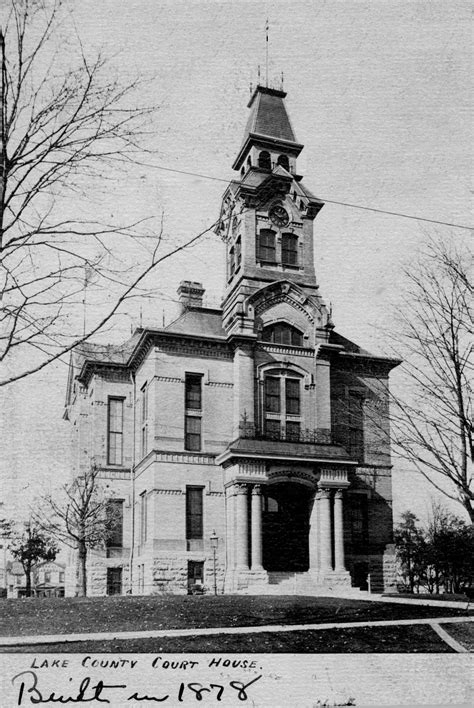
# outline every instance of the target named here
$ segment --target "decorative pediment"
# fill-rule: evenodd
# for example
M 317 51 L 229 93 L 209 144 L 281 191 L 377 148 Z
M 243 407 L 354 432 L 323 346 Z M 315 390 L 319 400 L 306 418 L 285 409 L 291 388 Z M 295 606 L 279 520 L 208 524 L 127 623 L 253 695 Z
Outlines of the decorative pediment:
M 252 295 L 247 302 L 247 310 L 250 316 L 252 308 L 256 317 L 260 316 L 267 310 L 282 302 L 286 302 L 291 306 L 304 314 L 312 324 L 319 321 L 321 316 L 321 308 L 311 299 L 305 294 L 303 290 L 296 285 L 288 281 L 284 280 L 273 283 L 261 289 Z

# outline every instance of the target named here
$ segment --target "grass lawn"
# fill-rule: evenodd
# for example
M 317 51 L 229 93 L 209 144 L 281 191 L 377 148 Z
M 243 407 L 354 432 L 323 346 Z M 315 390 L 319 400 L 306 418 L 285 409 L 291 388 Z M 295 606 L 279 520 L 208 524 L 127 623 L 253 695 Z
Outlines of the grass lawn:
M 455 623 L 443 623 L 442 626 L 450 635 L 470 652 L 474 652 L 474 627 L 473 623 L 453 624 Z
M 443 601 L 458 602 L 467 606 L 468 598 L 463 594 L 454 594 L 442 593 L 438 594 L 420 593 L 387 593 L 383 596 L 388 598 L 392 597 L 406 599 L 438 601 Z
M 141 597 L 123 596 L 92 598 L 59 598 L 4 600 L 1 605 L 0 636 L 12 636 L 110 631 L 158 630 L 177 628 L 243 626 L 260 626 L 268 624 L 298 624 L 402 619 L 443 616 L 465 616 L 464 609 L 410 605 L 359 600 L 307 596 L 227 596 L 145 596 Z
M 422 625 L 395 627 L 369 627 L 323 630 L 319 631 L 265 632 L 254 634 L 158 638 L 99 641 L 71 642 L 28 647 L 24 646 L 13 647 L 9 650 L 18 653 L 120 653 L 134 652 L 139 653 L 180 653 L 184 652 L 199 653 L 345 653 L 421 653 L 450 653 L 454 651 L 428 626 Z M 456 627 L 456 632 L 460 625 L 449 625 Z

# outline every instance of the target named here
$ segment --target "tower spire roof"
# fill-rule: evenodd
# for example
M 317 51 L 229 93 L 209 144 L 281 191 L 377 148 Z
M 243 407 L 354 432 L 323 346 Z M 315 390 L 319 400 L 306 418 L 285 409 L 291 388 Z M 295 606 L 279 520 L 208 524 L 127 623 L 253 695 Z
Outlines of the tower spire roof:
M 258 85 L 253 93 L 248 105 L 251 110 L 245 130 L 243 142 L 233 166 L 234 169 L 239 169 L 243 158 L 250 143 L 263 142 L 280 143 L 289 148 L 293 147 L 295 154 L 299 154 L 303 146 L 298 143 L 285 106 L 284 100 L 287 95 L 284 91 Z

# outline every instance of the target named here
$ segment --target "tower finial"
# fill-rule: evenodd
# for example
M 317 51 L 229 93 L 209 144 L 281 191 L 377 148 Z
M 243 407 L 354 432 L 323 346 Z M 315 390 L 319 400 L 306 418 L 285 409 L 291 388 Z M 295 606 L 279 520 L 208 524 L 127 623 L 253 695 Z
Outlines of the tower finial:
M 269 21 L 267 16 L 266 23 L 266 74 L 266 86 L 268 89 L 268 63 L 269 43 Z

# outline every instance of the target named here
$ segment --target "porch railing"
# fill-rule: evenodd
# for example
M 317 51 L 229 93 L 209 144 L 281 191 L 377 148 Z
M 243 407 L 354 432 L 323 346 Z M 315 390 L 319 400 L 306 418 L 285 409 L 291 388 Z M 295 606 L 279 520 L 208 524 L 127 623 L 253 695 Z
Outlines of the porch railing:
M 291 442 L 317 444 L 334 444 L 333 436 L 330 430 L 322 429 L 312 429 L 306 428 L 298 430 L 286 430 L 285 425 L 278 428 L 266 429 L 262 426 L 252 423 L 240 423 L 239 430 L 239 437 L 246 439 Z

